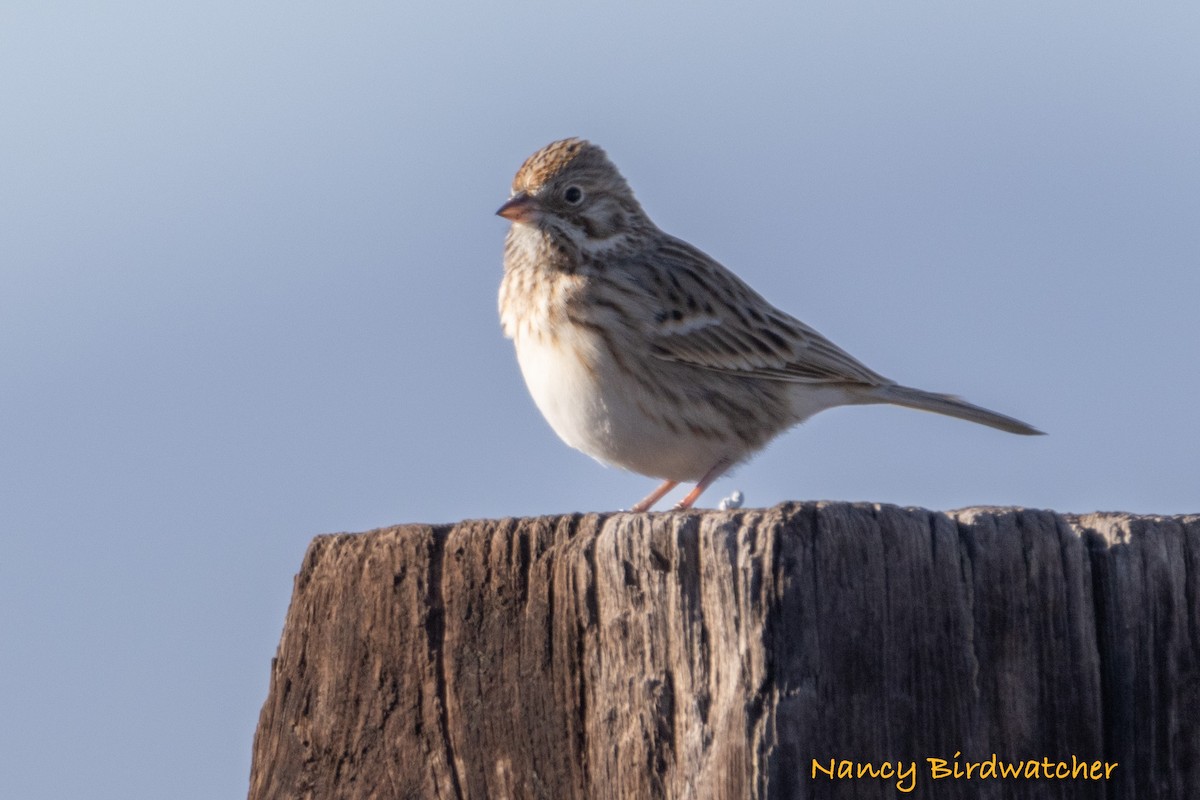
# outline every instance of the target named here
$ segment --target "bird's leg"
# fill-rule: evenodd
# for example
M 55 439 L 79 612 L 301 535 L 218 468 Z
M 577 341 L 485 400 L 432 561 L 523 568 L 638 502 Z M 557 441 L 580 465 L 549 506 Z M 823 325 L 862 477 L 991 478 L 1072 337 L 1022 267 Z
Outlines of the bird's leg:
M 683 510 L 691 508 L 696 501 L 705 490 L 731 466 L 731 461 L 723 457 L 708 471 L 692 490 L 678 503 L 674 506 L 674 510 Z
M 667 480 L 642 500 L 633 506 L 631 510 L 636 513 L 646 512 L 651 508 L 665 495 L 677 486 L 679 482 Z

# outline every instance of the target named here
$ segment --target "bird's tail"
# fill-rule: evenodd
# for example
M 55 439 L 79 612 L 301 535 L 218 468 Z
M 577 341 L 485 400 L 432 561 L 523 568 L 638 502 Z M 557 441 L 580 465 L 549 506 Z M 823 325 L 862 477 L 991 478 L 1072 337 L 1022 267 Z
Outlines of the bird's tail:
M 1024 435 L 1042 435 L 1043 432 L 1017 419 L 974 405 L 954 396 L 929 392 L 893 384 L 876 387 L 863 398 L 868 402 L 888 403 L 901 406 L 945 415 L 988 426 L 1012 433 Z

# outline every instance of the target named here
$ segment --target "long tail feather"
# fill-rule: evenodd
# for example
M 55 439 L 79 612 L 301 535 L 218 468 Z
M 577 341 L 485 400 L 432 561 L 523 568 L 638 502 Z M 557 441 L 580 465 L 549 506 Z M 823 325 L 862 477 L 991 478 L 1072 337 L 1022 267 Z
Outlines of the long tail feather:
M 1043 435 L 1043 432 L 1017 419 L 982 408 L 950 395 L 933 393 L 898 385 L 889 385 L 876 388 L 868 396 L 871 402 L 882 402 L 954 417 L 1016 434 L 1027 435 Z

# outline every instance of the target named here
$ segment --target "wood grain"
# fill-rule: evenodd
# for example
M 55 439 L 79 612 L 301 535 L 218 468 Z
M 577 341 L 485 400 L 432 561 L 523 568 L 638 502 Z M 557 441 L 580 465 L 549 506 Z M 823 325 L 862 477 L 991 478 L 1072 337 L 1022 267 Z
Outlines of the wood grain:
M 1200 797 L 1200 516 L 1166 518 L 1108 514 L 1071 517 L 1044 511 L 973 508 L 948 514 L 880 505 L 805 503 L 760 510 L 571 516 L 465 522 L 452 526 L 409 526 L 315 538 L 298 575 L 254 745 L 250 798 L 569 798 Z M 1108 779 L 933 779 L 928 758 L 976 762 L 996 758 L 1117 762 Z M 814 762 L 914 763 L 915 792 L 899 792 L 897 779 L 814 777 Z

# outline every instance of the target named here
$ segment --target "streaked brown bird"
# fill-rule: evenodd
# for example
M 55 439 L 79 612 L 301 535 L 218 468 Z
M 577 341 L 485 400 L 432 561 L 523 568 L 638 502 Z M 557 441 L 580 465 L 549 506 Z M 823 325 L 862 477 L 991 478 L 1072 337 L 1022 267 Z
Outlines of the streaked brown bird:
M 496 212 L 513 223 L 506 238 L 499 310 L 504 332 L 513 341 L 526 384 L 541 413 L 564 442 L 596 459 L 665 481 L 632 509 L 645 512 L 682 481 L 697 484 L 674 508 L 687 509 L 726 470 L 754 454 L 782 432 L 822 410 L 841 405 L 893 404 L 947 415 L 1017 434 L 1040 434 L 1028 424 L 950 396 L 902 386 L 874 372 L 808 326 L 769 303 L 733 273 L 695 247 L 660 230 L 643 211 L 631 189 L 600 147 L 574 137 L 549 144 L 528 158 L 514 177 L 511 198 Z

